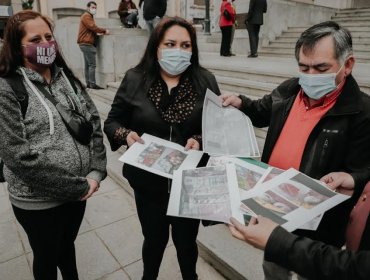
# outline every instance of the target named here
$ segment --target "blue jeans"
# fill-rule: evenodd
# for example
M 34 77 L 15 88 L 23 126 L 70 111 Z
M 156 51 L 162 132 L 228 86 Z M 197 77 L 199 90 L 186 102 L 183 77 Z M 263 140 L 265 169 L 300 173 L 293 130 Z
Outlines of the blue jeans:
M 96 56 L 97 50 L 95 46 L 91 45 L 86 45 L 80 44 L 82 45 L 79 45 L 84 57 L 84 69 L 85 79 L 87 86 L 96 84 L 95 72 L 96 66 Z
M 148 29 L 149 33 L 153 33 L 152 32 L 158 23 L 160 22 L 161 18 L 157 16 L 156 17 L 150 20 L 145 20 L 147 29 Z

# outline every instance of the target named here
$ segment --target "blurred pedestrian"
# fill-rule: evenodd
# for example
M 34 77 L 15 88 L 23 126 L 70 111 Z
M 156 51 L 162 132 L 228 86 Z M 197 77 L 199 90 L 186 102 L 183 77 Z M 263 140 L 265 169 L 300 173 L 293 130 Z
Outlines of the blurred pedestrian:
M 246 24 L 249 36 L 250 49 L 250 53 L 247 57 L 252 58 L 258 57 L 258 52 L 259 34 L 261 25 L 263 25 L 263 14 L 266 13 L 267 9 L 267 4 L 266 0 L 250 0 L 248 13 L 247 15 Z
M 135 4 L 132 0 L 122 0 L 119 5 L 118 11 L 117 11 L 119 16 L 120 16 L 121 23 L 127 28 L 132 28 L 137 27 L 138 21 L 138 10 Z
M 223 0 L 221 4 L 220 11 L 220 18 L 219 25 L 221 29 L 222 34 L 222 38 L 220 50 L 220 55 L 223 56 L 231 56 L 231 42 L 232 30 L 235 20 L 235 11 L 231 4 L 231 0 Z
M 152 32 L 161 19 L 165 14 L 167 9 L 167 0 L 140 0 L 139 5 L 140 8 L 143 4 L 144 5 L 143 10 L 143 16 L 146 23 L 146 26 L 150 34 Z
M 232 0 L 231 4 L 234 10 L 235 18 L 234 25 L 233 23 L 231 35 L 230 48 L 230 52 L 231 56 L 235 56 L 235 54 L 231 52 L 234 39 L 235 33 L 235 32 L 238 26 L 238 23 L 236 19 L 236 9 L 235 0 Z
M 87 11 L 82 14 L 80 19 L 80 23 L 78 37 L 77 42 L 83 54 L 84 58 L 84 71 L 86 84 L 87 88 L 96 89 L 104 89 L 97 85 L 96 82 L 95 72 L 96 66 L 96 55 L 97 51 L 96 46 L 96 37 L 99 35 L 108 35 L 110 30 L 98 27 L 95 23 L 94 16 L 96 14 L 97 6 L 96 2 L 91 1 L 87 3 Z

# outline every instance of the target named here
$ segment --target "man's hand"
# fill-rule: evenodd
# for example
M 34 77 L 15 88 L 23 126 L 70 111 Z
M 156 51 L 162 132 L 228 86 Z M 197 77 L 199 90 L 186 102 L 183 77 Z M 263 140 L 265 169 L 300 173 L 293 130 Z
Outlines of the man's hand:
M 263 250 L 266 246 L 268 240 L 272 232 L 272 231 L 279 225 L 267 218 L 261 217 L 263 216 L 258 216 L 258 219 L 253 217 L 250 222 L 248 226 L 243 225 L 236 220 L 235 218 L 231 218 L 230 220 L 232 224 L 228 226 L 232 234 L 236 238 L 245 241 L 255 247 Z
M 94 192 L 98 191 L 100 185 L 99 182 L 95 181 L 95 180 L 88 178 L 86 178 L 89 185 L 89 190 L 87 194 L 83 197 L 81 198 L 81 202 L 82 201 L 86 200 L 92 196 Z
M 242 100 L 236 95 L 232 95 L 228 94 L 230 95 L 221 95 L 222 103 L 223 106 L 225 107 L 230 105 L 238 109 L 240 109 L 242 104 Z
M 185 149 L 186 151 L 191 149 L 194 150 L 198 150 L 200 149 L 200 145 L 198 141 L 192 138 L 191 138 L 187 140 L 187 145 L 186 143 Z
M 325 182 L 328 186 L 330 188 L 337 191 L 339 193 L 340 193 L 351 196 L 353 194 L 355 183 L 353 178 L 350 174 L 343 172 L 332 172 L 328 174 L 323 177 L 319 180 Z
M 104 34 L 107 35 L 111 34 L 110 33 L 110 32 L 107 28 Z
M 126 141 L 128 146 L 129 147 L 136 142 L 139 142 L 140 144 L 144 144 L 144 141 L 136 132 L 132 131 L 127 135 Z

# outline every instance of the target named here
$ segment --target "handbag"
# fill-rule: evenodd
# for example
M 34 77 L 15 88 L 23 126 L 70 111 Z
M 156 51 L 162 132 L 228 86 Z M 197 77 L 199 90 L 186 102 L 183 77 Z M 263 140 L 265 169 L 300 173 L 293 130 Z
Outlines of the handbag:
M 357 251 L 360 246 L 362 238 L 370 238 L 363 236 L 364 230 L 365 230 L 370 211 L 370 180 L 366 185 L 360 197 L 355 206 L 351 212 L 348 225 L 346 231 L 346 247 L 351 250 Z
M 88 145 L 92 139 L 93 129 L 93 125 L 79 112 L 75 109 L 69 108 L 60 103 L 44 88 L 38 84 L 37 87 L 44 95 L 55 107 L 59 113 L 67 129 L 74 139 L 75 139 L 80 143 L 84 145 Z M 70 99 L 73 104 L 74 108 L 77 108 L 77 104 L 75 104 L 72 98 Z
M 226 20 L 230 21 L 232 18 L 232 17 L 229 11 L 225 8 L 223 11 L 223 16 L 224 16 Z

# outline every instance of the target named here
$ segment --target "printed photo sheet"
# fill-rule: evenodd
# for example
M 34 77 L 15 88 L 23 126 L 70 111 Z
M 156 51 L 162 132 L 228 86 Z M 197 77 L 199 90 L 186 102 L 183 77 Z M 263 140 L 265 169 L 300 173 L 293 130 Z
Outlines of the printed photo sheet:
M 265 173 L 261 178 L 259 182 L 260 183 L 264 183 L 270 180 L 278 175 L 282 174 L 284 171 L 284 170 L 274 167 L 270 167 L 272 166 L 268 167 L 266 172 Z M 321 221 L 323 214 L 322 214 L 318 216 L 299 227 L 299 229 L 308 230 L 316 230 L 318 227 Z M 319 182 L 321 181 L 315 180 L 321 184 L 325 184 L 321 182 Z
M 172 178 L 174 171 L 183 169 L 196 168 L 204 152 L 192 150 L 185 151 L 184 147 L 175 143 L 147 134 L 143 134 L 141 137 L 145 143 L 141 144 L 136 142 L 118 159 L 123 162 L 164 177 Z
M 240 199 L 235 168 L 233 164 L 224 165 L 177 171 L 174 174 L 168 208 L 166 215 L 216 221 L 228 223 L 231 217 L 236 218 L 239 222 L 244 223 L 243 215 L 240 209 Z
M 224 165 L 228 163 L 233 163 L 235 166 L 237 176 L 237 180 L 240 193 L 240 198 L 242 199 L 247 196 L 247 192 L 258 184 L 259 181 L 265 173 L 266 169 L 259 166 L 255 164 L 250 163 L 238 158 L 221 156 L 222 157 L 213 157 L 212 155 L 208 161 L 207 166 L 215 166 Z
M 259 157 L 260 154 L 253 126 L 249 118 L 239 110 L 231 106 L 223 107 L 222 104 L 221 98 L 208 89 L 207 90 L 203 108 L 202 122 L 203 138 L 203 150 L 211 155 L 218 156 L 252 157 Z
M 323 213 L 349 198 L 349 196 L 337 193 L 331 190 L 315 180 L 294 169 L 290 169 L 269 180 L 248 192 L 248 197 L 241 202 L 253 213 L 267 217 L 279 224 L 289 231 L 292 231 L 307 223 Z

